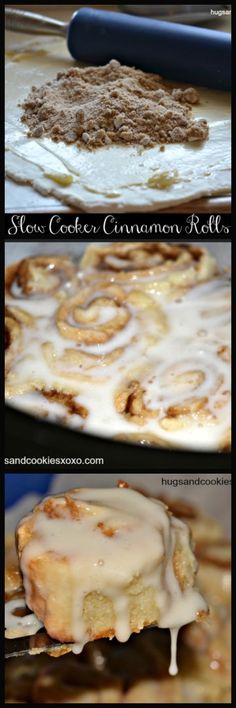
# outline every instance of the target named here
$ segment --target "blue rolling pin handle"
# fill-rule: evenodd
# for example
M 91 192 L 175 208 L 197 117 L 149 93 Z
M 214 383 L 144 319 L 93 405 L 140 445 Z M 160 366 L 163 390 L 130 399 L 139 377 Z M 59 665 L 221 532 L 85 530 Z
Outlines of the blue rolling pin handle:
M 73 15 L 70 22 L 68 32 L 68 47 L 71 54 L 76 60 L 96 65 L 102 65 L 114 58 L 125 64 L 151 72 L 158 73 L 165 78 L 172 80 L 223 90 L 230 90 L 231 41 L 229 33 L 144 18 L 125 15 L 118 13 L 88 8 L 82 8 Z
M 26 474 L 18 473 L 5 473 L 5 507 L 9 507 L 15 503 L 27 494 L 36 493 L 42 496 L 45 495 L 48 490 L 49 485 L 55 475 L 51 473 L 24 473 Z

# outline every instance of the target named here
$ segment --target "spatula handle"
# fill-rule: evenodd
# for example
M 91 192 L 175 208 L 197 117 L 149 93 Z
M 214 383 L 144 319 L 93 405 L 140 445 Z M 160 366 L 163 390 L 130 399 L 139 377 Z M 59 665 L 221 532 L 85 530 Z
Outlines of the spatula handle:
M 38 14 L 25 11 L 6 8 L 5 11 L 5 26 L 7 30 L 32 34 L 61 35 L 66 36 L 67 32 L 67 24 L 61 21 Z

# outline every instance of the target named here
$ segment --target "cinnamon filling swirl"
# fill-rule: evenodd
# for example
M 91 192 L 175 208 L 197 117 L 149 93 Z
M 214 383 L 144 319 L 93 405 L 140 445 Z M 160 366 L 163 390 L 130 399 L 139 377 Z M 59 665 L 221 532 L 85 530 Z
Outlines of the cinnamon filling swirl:
M 52 292 L 56 292 L 63 283 L 71 282 L 76 273 L 75 267 L 70 259 L 65 257 L 53 257 L 40 256 L 27 259 L 25 259 L 20 262 L 8 267 L 7 270 L 5 283 L 7 293 L 17 297 L 21 290 L 22 296 L 26 295 L 30 296 L 37 295 L 45 296 Z
M 230 449 L 230 288 L 226 276 L 219 274 L 214 260 L 207 250 L 200 247 L 159 243 L 116 243 L 108 246 L 90 245 L 86 251 L 78 267 L 67 257 L 38 257 L 26 259 L 9 267 L 6 274 L 6 369 L 6 396 L 13 405 L 81 430 L 105 436 L 166 447 L 212 450 Z

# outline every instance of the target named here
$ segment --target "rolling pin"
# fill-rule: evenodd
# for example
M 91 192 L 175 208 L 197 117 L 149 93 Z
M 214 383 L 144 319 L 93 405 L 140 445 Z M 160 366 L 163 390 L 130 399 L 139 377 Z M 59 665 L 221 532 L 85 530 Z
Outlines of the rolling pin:
M 167 79 L 223 90 L 230 90 L 231 42 L 230 33 L 173 23 L 142 17 L 130 16 L 126 14 L 83 7 L 74 13 L 68 23 L 63 22 L 25 11 L 6 8 L 5 15 L 7 29 L 35 34 L 62 35 L 66 37 L 69 51 L 74 59 L 88 64 L 102 65 L 114 58 L 124 64 L 150 72 L 157 73 Z

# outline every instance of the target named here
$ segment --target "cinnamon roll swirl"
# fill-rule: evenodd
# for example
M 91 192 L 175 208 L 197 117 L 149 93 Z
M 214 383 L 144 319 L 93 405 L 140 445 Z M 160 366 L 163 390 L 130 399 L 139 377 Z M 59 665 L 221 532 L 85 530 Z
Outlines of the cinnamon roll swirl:
M 4 335 L 5 357 L 5 369 L 6 373 L 9 372 L 16 358 L 22 350 L 23 342 L 23 327 L 33 327 L 33 319 L 30 314 L 20 308 L 10 306 L 5 308 L 5 331 Z
M 19 292 L 27 296 L 41 295 L 42 296 L 58 291 L 61 285 L 65 283 L 71 283 L 75 274 L 75 267 L 70 259 L 66 257 L 55 257 L 38 256 L 36 257 L 28 258 L 18 262 L 7 268 L 5 284 L 7 293 L 12 296 L 19 297 Z
M 114 243 L 107 246 L 100 247 L 92 243 L 87 249 L 81 261 L 81 266 L 89 279 L 97 278 L 112 282 L 136 283 L 137 279 L 142 283 L 142 290 L 155 290 L 166 293 L 185 289 L 214 276 L 217 272 L 216 261 L 207 250 L 193 245 L 141 242 L 137 243 Z
M 17 407 L 92 433 L 152 445 L 190 449 L 223 450 L 230 448 L 230 288 L 226 276 L 217 273 L 217 263 L 205 249 L 193 246 L 158 243 L 117 243 L 106 246 L 90 245 L 77 268 L 67 257 L 35 257 L 10 266 L 6 274 L 6 397 Z

